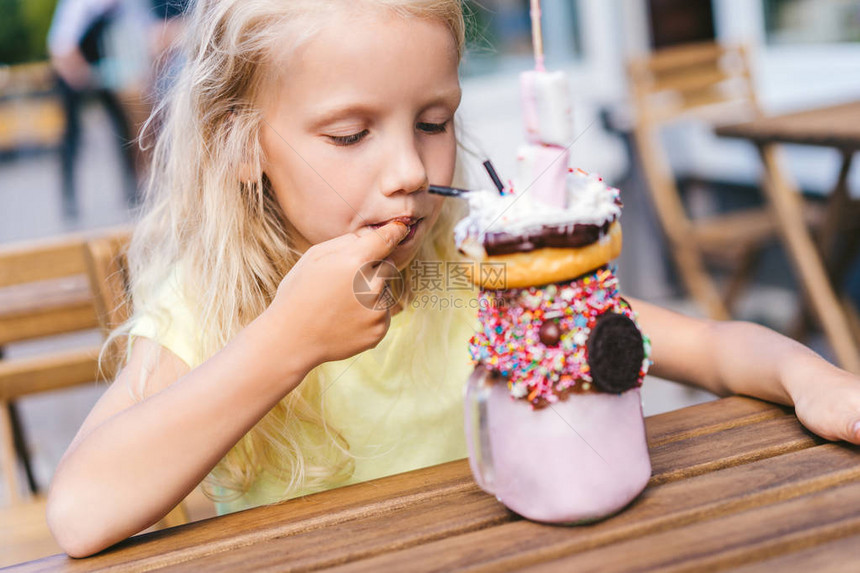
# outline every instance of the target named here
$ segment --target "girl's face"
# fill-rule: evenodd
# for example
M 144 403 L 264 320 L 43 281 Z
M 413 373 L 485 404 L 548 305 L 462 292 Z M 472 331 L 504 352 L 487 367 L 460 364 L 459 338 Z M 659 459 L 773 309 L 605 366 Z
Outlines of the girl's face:
M 284 61 L 274 96 L 265 107 L 261 141 L 266 158 L 264 167 L 299 249 L 369 226 L 376 226 L 398 217 L 411 226 L 410 233 L 389 258 L 400 269 L 407 265 L 437 219 L 444 198 L 427 193 L 428 183 L 450 185 L 453 176 L 456 146 L 452 121 L 461 97 L 455 39 L 443 22 L 414 18 L 404 18 L 381 11 L 332 18 L 318 34 Z

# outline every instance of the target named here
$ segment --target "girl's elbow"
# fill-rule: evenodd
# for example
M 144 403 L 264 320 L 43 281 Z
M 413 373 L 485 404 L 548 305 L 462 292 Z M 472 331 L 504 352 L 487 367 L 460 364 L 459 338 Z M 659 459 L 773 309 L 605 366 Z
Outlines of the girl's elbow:
M 92 512 L 87 510 L 74 495 L 65 494 L 52 487 L 47 500 L 46 509 L 46 518 L 48 526 L 55 540 L 62 550 L 71 557 L 76 558 L 88 557 L 106 548 L 112 544 L 108 539 L 104 531 L 100 531 L 98 527 L 94 527 Z

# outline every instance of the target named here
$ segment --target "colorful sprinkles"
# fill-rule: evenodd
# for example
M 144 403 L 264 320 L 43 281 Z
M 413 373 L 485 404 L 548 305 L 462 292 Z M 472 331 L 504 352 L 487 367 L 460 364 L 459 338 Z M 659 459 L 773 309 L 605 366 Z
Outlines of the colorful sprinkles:
M 596 392 L 588 362 L 587 340 L 599 316 L 608 312 L 623 314 L 635 322 L 636 314 L 618 292 L 618 281 L 612 268 L 604 267 L 570 282 L 518 289 L 496 290 L 482 290 L 479 295 L 479 320 L 483 328 L 470 339 L 470 352 L 475 365 L 479 363 L 505 377 L 512 397 L 527 400 L 535 410 L 564 399 L 571 393 Z M 643 334 L 644 356 L 636 387 L 640 386 L 650 366 L 650 340 Z

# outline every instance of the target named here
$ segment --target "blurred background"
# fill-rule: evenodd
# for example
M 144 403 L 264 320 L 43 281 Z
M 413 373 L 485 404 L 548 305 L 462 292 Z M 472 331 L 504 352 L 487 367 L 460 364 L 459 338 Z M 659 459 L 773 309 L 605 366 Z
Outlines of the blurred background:
M 625 246 L 619 268 L 624 292 L 692 315 L 707 316 L 710 312 L 690 292 L 672 251 L 671 231 L 655 210 L 653 182 L 646 175 L 650 157 L 643 158 L 634 138 L 643 119 L 637 112 L 630 61 L 647 61 L 655 52 L 705 44 L 744 45 L 758 104 L 766 116 L 860 100 L 860 0 L 543 0 L 543 33 L 547 68 L 569 73 L 576 139 L 571 148 L 572 165 L 600 174 L 623 190 Z M 148 160 L 133 140 L 180 61 L 172 46 L 181 31 L 185 2 L 177 0 L 0 0 L 0 248 L 14 249 L 47 239 L 131 223 Z M 493 160 L 504 179 L 514 174 L 517 147 L 524 141 L 517 74 L 533 66 L 528 0 L 467 0 L 469 51 L 462 65 L 464 97 L 459 117 L 470 147 Z M 691 216 L 715 216 L 737 208 L 756 209 L 766 204 L 759 186 L 763 164 L 751 142 L 715 136 L 711 122 L 694 120 L 661 125 L 657 138 L 682 205 Z M 0 391 L 0 405 L 12 412 L 19 453 L 26 451 L 27 465 L 16 468 L 42 495 L 65 448 L 104 386 L 92 384 L 5 401 Z M 801 286 L 785 249 L 777 238 L 762 242 L 754 271 L 749 271 L 743 292 L 731 304 L 731 316 L 758 322 L 797 337 L 833 361 L 834 353 L 811 313 L 804 310 Z M 836 182 L 843 156 L 837 149 L 794 145 L 783 148 L 783 164 L 811 206 L 824 205 Z M 42 524 L 0 519 L 0 566 L 56 552 Z M 644 397 L 646 416 L 714 398 L 706 393 L 649 378 Z M 102 333 L 95 327 L 88 332 L 3 344 L 0 361 L 101 341 Z M 850 241 L 834 286 L 843 301 L 860 301 L 860 264 Z M 848 170 L 846 187 L 853 198 L 860 194 L 860 172 Z M 11 304 L 0 287 L 0 326 Z M 194 519 L 210 514 L 204 502 L 191 512 Z M 726 281 L 720 266 L 713 271 L 718 283 Z

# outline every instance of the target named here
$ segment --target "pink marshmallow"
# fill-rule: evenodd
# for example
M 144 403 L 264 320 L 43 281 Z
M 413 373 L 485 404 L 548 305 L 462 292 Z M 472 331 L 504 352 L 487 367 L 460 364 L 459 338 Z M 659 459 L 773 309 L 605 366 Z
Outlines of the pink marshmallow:
M 522 105 L 527 142 L 563 146 L 569 145 L 573 138 L 570 99 L 567 76 L 564 72 L 550 72 L 530 70 L 520 74 Z
M 527 192 L 533 199 L 561 209 L 567 208 L 567 180 L 569 156 L 569 150 L 559 147 L 535 145 L 520 146 L 517 159 L 518 172 L 516 187 L 518 193 Z

